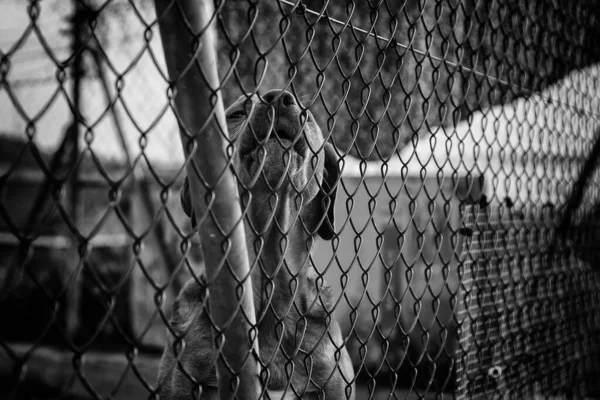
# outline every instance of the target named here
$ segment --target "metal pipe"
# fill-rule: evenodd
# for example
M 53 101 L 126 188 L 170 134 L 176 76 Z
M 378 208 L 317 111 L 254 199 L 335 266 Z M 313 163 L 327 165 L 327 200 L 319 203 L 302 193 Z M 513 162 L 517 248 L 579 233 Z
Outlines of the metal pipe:
M 78 230 L 82 229 L 84 218 L 83 198 L 78 185 L 80 170 L 78 161 L 80 156 L 80 125 L 84 118 L 81 113 L 82 105 L 82 82 L 85 74 L 84 53 L 86 46 L 84 37 L 89 21 L 89 9 L 79 1 L 73 0 L 74 6 L 74 13 L 71 21 L 72 27 L 72 51 L 74 55 L 73 62 L 73 119 L 71 127 L 67 133 L 70 137 L 65 138 L 70 142 L 68 158 L 68 165 L 71 176 L 67 181 L 68 202 L 72 220 Z M 78 232 L 73 233 L 73 241 L 67 256 L 70 269 L 66 277 L 66 284 L 71 283 L 67 290 L 66 321 L 66 332 L 70 339 L 75 339 L 79 333 L 81 322 L 81 301 L 83 280 L 81 266 L 83 262 L 84 255 L 80 253 L 77 238 L 82 233 Z M 74 278 L 70 277 L 75 274 Z
M 217 69 L 215 23 L 213 0 L 155 0 L 156 9 L 167 66 L 172 85 L 175 89 L 174 102 L 180 128 L 180 135 L 186 156 L 192 156 L 186 166 L 194 210 L 200 227 L 199 232 L 209 285 L 208 291 L 210 316 L 215 325 L 213 329 L 214 342 L 221 350 L 217 365 L 218 386 L 221 399 L 258 399 L 260 392 L 256 322 L 248 258 L 237 183 L 229 163 L 230 157 L 227 152 L 228 134 Z M 194 150 L 190 148 L 191 141 L 195 141 Z

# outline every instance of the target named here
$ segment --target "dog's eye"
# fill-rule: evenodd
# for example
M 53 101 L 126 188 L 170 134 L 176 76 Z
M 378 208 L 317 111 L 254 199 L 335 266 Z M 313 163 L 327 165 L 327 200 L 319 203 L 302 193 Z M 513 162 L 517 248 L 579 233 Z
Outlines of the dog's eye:
M 245 110 L 241 109 L 234 111 L 226 118 L 235 120 L 239 119 L 243 119 L 246 118 L 246 114 Z

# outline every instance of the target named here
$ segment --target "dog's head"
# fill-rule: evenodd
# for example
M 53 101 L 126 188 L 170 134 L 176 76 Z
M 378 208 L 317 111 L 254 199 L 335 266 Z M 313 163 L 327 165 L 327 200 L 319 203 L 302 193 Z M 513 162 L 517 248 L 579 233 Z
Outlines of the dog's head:
M 268 198 L 274 193 L 292 198 L 294 204 L 300 203 L 312 212 L 302 217 L 312 219 L 307 221 L 309 226 L 315 226 L 317 234 L 328 241 L 334 234 L 334 206 L 340 172 L 337 165 L 338 158 L 333 146 L 325 141 L 321 131 L 310 111 L 302 112 L 293 95 L 286 91 L 274 90 L 265 94 L 262 99 L 257 96 L 242 96 L 227 109 L 226 115 L 229 134 L 234 144 L 234 166 L 242 187 L 248 189 L 252 194 L 251 206 L 268 207 Z M 184 210 L 195 225 L 187 178 L 181 192 L 181 202 Z M 306 207 L 309 203 L 314 207 Z

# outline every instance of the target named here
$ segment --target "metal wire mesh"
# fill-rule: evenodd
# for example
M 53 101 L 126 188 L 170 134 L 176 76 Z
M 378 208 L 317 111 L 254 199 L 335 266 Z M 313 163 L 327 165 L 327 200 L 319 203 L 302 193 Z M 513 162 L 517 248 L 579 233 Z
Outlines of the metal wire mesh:
M 556 235 L 556 211 L 550 208 L 526 212 L 505 206 L 496 207 L 468 207 L 465 230 L 469 238 L 466 244 L 467 260 L 462 265 L 461 278 L 465 297 L 458 315 L 460 320 L 462 356 L 458 361 L 459 398 L 485 398 L 508 394 L 510 398 L 531 398 L 550 395 L 583 398 L 590 392 L 597 391 L 598 355 L 598 275 L 589 263 L 582 261 L 560 235 Z
M 251 399 L 256 393 L 243 392 L 246 369 L 254 374 L 263 398 L 289 396 L 323 398 L 580 398 L 597 394 L 600 356 L 600 278 L 596 256 L 598 193 L 598 21 L 600 6 L 588 1 L 446 0 L 405 2 L 319 1 L 214 1 L 219 88 L 204 84 L 208 71 L 191 62 L 184 71 L 197 72 L 203 107 L 178 103 L 189 96 L 185 72 L 174 76 L 169 53 L 179 46 L 181 61 L 212 44 L 184 10 L 194 1 L 152 2 L 134 0 L 8 1 L 0 3 L 0 381 L 0 394 L 10 398 L 132 398 L 216 396 L 218 380 L 228 371 L 224 388 Z M 193 157 L 206 149 L 193 142 L 211 130 L 219 115 L 217 93 L 227 107 L 228 133 L 216 128 L 227 167 L 214 167 L 221 156 L 205 157 L 212 176 Z M 234 200 L 213 196 L 229 172 L 237 182 L 241 218 L 231 226 L 219 226 L 219 209 Z M 243 219 L 249 275 L 236 275 L 236 230 Z M 181 19 L 182 41 L 164 39 L 173 15 Z M 215 294 L 220 271 L 234 277 L 235 290 Z M 232 332 L 242 339 L 240 358 L 233 361 Z M 214 311 L 229 304 L 242 311 L 232 317 Z M 251 285 L 255 315 L 242 305 Z M 297 185 L 294 167 L 306 172 L 306 179 Z M 215 232 L 213 246 L 198 244 Z M 284 107 L 294 110 L 288 122 Z M 213 263 L 213 251 L 223 256 Z

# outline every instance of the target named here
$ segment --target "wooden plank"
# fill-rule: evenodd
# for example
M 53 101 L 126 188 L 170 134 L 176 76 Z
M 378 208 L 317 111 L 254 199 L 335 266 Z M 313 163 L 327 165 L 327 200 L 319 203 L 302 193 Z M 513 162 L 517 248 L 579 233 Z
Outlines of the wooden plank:
M 27 168 L 19 167 L 10 173 L 8 180 L 12 184 L 16 183 L 39 184 L 46 182 L 47 178 L 44 172 L 40 168 L 25 167 Z M 100 174 L 95 167 L 89 168 L 82 169 L 78 177 L 73 181 L 77 186 L 82 188 L 101 187 L 106 188 L 110 187 L 110 182 L 107 181 L 105 177 Z M 175 175 L 178 171 L 178 167 L 174 166 L 167 166 L 159 164 L 153 167 L 159 175 L 171 177 Z M 121 166 L 117 167 L 107 167 L 106 170 L 109 176 L 115 179 L 122 176 L 125 172 L 128 166 Z M 0 176 L 7 174 L 10 169 L 11 165 L 7 163 L 5 164 L 0 164 Z
M 36 349 L 29 355 L 25 364 L 18 389 L 19 394 L 37 388 L 44 392 L 37 395 L 43 395 L 60 393 L 63 397 L 86 398 L 93 398 L 91 391 L 97 392 L 102 398 L 127 399 L 148 398 L 151 392 L 146 385 L 153 387 L 158 372 L 159 354 L 138 354 L 130 364 L 124 352 L 120 353 L 113 352 L 109 353 L 94 351 L 84 353 L 81 357 L 80 374 L 76 372 L 74 365 L 78 365 L 73 353 L 66 349 L 44 346 Z M 15 361 L 4 351 L 0 351 L 0 381 L 15 383 L 13 372 L 16 365 Z M 19 357 L 24 357 L 31 348 L 31 344 L 16 343 L 7 345 Z M 81 376 L 88 380 L 90 389 L 83 383 Z M 133 365 L 145 383 L 135 373 L 131 365 Z
M 92 238 L 90 242 L 93 247 L 120 247 L 129 245 L 132 241 L 131 237 L 126 234 L 98 234 Z M 59 249 L 66 249 L 70 248 L 72 242 L 72 238 L 62 235 L 40 235 L 32 242 L 32 246 Z M 10 232 L 0 232 L 0 245 L 12 245 L 16 246 L 20 244 L 19 239 Z

